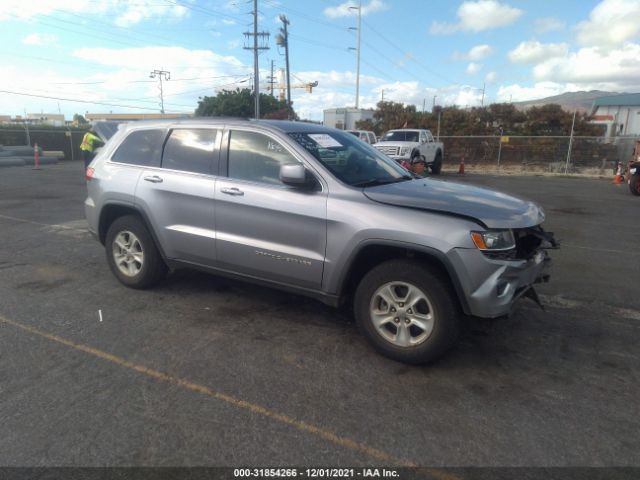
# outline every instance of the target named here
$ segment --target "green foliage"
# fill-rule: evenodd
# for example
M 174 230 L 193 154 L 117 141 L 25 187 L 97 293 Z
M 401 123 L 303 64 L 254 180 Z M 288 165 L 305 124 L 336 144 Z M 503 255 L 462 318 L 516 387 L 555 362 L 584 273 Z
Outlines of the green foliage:
M 77 113 L 73 115 L 73 123 L 75 126 L 86 125 L 89 123 L 82 114 L 77 114 Z
M 252 90 L 247 88 L 243 89 L 238 89 L 234 90 L 223 90 L 213 97 L 206 96 L 200 99 L 195 114 L 197 116 L 227 116 L 245 118 L 250 118 L 254 116 L 254 98 Z M 270 95 L 260 94 L 260 112 L 262 118 L 281 119 L 286 119 L 288 118 L 297 119 L 294 110 L 288 108 L 285 101 L 281 101 Z
M 368 120 L 357 122 L 357 129 L 373 130 L 378 136 L 390 129 L 403 128 L 427 128 L 435 134 L 438 126 L 438 114 L 440 114 L 440 135 L 447 136 L 490 135 L 505 135 L 538 136 L 547 135 L 566 136 L 570 135 L 573 113 L 565 111 L 558 104 L 551 104 L 540 107 L 533 107 L 521 112 L 511 104 L 504 103 L 466 109 L 455 107 L 436 107 L 434 112 L 417 112 L 415 106 L 392 102 L 379 102 L 374 113 L 374 121 Z M 601 127 L 588 123 L 589 118 L 587 114 L 581 113 L 576 115 L 574 134 L 578 136 L 598 136 L 603 134 Z

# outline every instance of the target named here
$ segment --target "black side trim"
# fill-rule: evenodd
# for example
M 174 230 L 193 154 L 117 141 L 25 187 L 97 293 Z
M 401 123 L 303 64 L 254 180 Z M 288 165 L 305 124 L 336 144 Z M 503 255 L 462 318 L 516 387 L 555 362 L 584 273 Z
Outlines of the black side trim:
M 464 292 L 456 273 L 455 269 L 446 255 L 440 251 L 427 246 L 400 241 L 381 239 L 370 239 L 362 242 L 352 251 L 341 273 L 338 283 L 337 293 L 341 299 L 346 286 L 345 284 L 354 262 L 360 252 L 365 248 L 369 246 L 386 246 L 399 248 L 411 251 L 419 252 L 431 257 L 442 265 L 447 273 L 452 283 L 461 306 L 465 314 L 470 315 L 471 310 L 466 299 Z
M 336 307 L 340 306 L 340 297 L 317 290 L 300 287 L 285 283 L 269 280 L 259 277 L 234 272 L 225 269 L 207 266 L 180 260 L 168 260 L 167 262 L 172 269 L 185 268 L 197 270 L 232 279 L 259 285 L 299 295 L 316 299 L 329 306 Z
M 156 246 L 165 262 L 170 263 L 157 236 L 153 228 L 152 227 L 148 217 L 142 209 L 135 205 L 123 202 L 110 201 L 103 206 L 101 210 L 99 224 L 100 231 L 98 233 L 99 239 L 104 246 L 104 239 L 106 235 L 106 231 L 102 231 L 102 218 L 107 207 L 114 206 L 122 207 L 135 212 L 141 217 L 152 237 Z

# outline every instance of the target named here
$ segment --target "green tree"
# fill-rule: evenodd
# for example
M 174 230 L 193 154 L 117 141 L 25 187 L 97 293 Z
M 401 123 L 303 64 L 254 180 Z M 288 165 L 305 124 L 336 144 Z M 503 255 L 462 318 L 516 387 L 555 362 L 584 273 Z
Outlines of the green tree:
M 83 115 L 77 113 L 73 115 L 73 124 L 77 126 L 86 125 L 88 124 L 88 122 Z
M 196 116 L 227 116 L 249 118 L 254 116 L 254 98 L 252 90 L 247 88 L 243 89 L 238 89 L 234 90 L 224 90 L 220 92 L 215 96 L 206 96 L 201 98 L 198 102 L 198 106 L 195 112 Z M 288 108 L 285 101 L 280 101 L 270 95 L 260 94 L 260 110 L 262 118 L 267 118 L 284 119 L 288 118 L 297 119 L 293 109 Z

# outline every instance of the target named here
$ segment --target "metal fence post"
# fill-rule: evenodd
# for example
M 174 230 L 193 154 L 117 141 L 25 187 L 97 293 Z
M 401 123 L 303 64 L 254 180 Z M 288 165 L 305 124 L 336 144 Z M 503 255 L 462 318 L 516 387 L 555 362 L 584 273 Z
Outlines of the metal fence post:
M 499 144 L 497 162 L 497 170 L 499 173 L 500 169 L 501 152 L 502 146 L 502 137 L 501 135 L 498 139 Z
M 567 157 L 565 167 L 565 176 L 568 172 L 568 169 L 570 160 L 572 147 L 574 132 L 575 119 L 577 111 L 578 110 L 574 111 L 574 112 L 569 142 L 568 149 Z
M 69 130 L 65 133 L 68 133 L 70 143 L 71 153 L 71 160 L 73 161 L 75 160 L 74 155 L 74 148 L 73 144 L 72 133 L 70 129 L 67 129 Z

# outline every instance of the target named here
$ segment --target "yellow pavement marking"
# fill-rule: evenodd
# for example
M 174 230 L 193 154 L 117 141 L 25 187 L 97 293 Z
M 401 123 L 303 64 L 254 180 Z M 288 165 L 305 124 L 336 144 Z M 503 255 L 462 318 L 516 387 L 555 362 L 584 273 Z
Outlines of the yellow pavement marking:
M 127 360 L 116 355 L 51 334 L 7 318 L 0 314 L 0 322 L 10 325 L 35 335 L 86 353 L 123 367 L 162 381 L 196 392 L 288 425 L 306 433 L 314 435 L 339 446 L 362 453 L 377 460 L 403 466 L 416 466 L 410 462 L 396 458 L 384 451 L 342 436 L 322 428 L 274 411 L 257 404 L 215 391 L 207 387 Z

